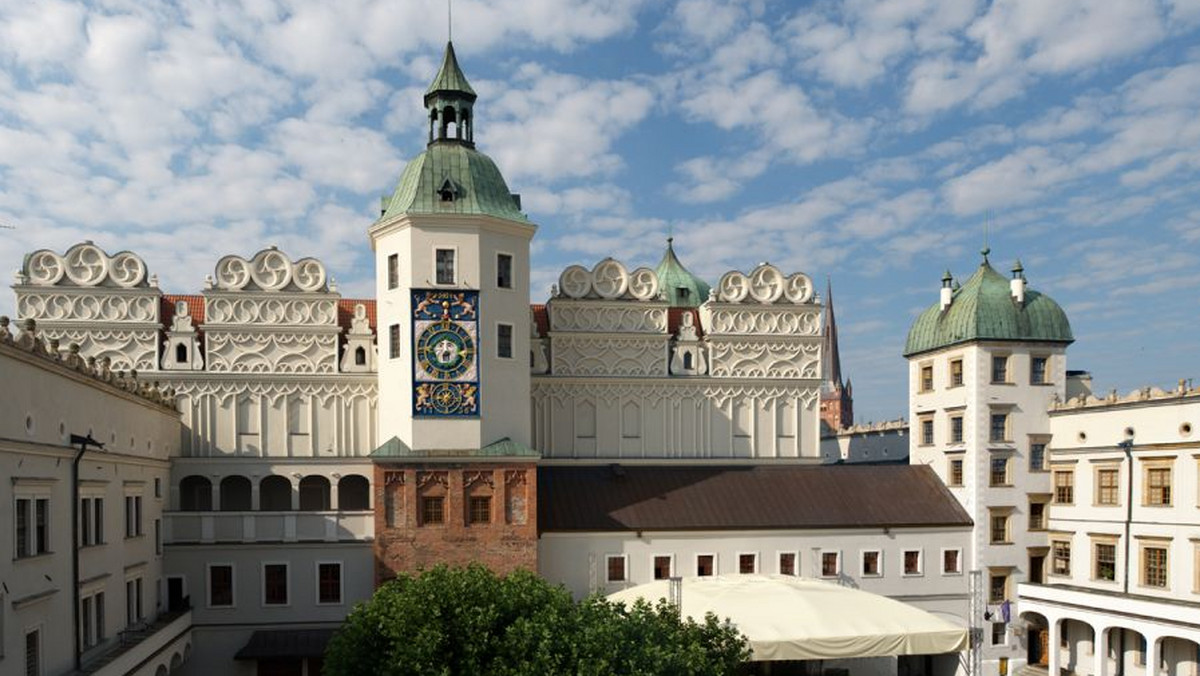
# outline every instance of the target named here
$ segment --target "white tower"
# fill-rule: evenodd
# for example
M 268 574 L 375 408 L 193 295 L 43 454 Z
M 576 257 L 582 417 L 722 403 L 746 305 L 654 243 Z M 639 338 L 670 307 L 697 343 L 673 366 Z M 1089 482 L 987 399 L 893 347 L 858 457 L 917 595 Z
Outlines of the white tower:
M 527 447 L 530 443 L 529 244 L 537 228 L 520 212 L 519 196 L 512 194 L 492 159 L 475 150 L 473 105 L 477 97 L 458 65 L 452 45 L 448 44 L 442 66 L 424 98 L 429 122 L 428 149 L 408 164 L 393 195 L 384 199 L 381 218 L 368 230 L 376 260 L 379 340 L 379 440 L 397 439 L 414 452 L 470 454 L 505 438 Z
M 1074 339 L 1065 313 L 1050 297 L 1028 289 L 1019 260 L 1009 281 L 990 266 L 985 247 L 981 265 L 959 289 L 948 271 L 943 278 L 940 298 L 917 318 L 909 332 L 904 354 L 909 363 L 910 462 L 931 465 L 975 521 L 971 551 L 965 553 L 967 568 L 982 571 L 984 617 L 971 618 L 983 627 L 984 674 L 1000 674 L 1000 660 L 1007 660 L 1009 674 L 1025 662 L 1030 638 L 1012 631 L 1004 616 L 1017 621 L 1016 592 L 1018 582 L 1044 582 L 1047 547 L 1047 507 L 1052 491 L 1045 451 L 1050 429 L 1047 411 L 1054 400 L 1065 398 L 1066 348 Z

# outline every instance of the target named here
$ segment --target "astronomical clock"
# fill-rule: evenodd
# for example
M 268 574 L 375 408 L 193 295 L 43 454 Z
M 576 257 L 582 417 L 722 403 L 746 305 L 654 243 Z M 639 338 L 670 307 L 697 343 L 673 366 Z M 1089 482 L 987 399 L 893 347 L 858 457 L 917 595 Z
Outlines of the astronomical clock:
M 478 341 L 478 290 L 412 290 L 413 324 L 412 328 L 414 364 L 413 393 L 413 415 L 426 417 L 478 417 L 480 412 Z

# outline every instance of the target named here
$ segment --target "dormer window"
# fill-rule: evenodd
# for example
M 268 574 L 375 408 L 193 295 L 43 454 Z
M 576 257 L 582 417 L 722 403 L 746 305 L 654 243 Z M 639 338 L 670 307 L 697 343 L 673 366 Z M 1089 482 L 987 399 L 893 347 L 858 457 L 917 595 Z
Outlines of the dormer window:
M 445 179 L 437 191 L 441 201 L 444 202 L 453 202 L 458 195 L 458 187 L 449 179 Z
M 182 364 L 188 362 L 188 349 L 186 345 L 182 343 L 178 343 L 175 348 L 175 357 L 176 363 Z
M 677 297 L 680 302 L 685 302 L 689 299 L 690 295 L 690 289 L 686 287 L 677 287 Z

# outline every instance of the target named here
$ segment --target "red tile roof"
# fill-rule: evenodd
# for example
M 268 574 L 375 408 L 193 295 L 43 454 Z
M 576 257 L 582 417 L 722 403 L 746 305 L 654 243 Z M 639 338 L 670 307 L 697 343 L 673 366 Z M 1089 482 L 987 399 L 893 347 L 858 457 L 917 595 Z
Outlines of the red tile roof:
M 355 299 L 343 298 L 338 301 L 338 322 L 339 326 L 348 331 L 351 326 L 351 320 L 354 315 L 354 309 L 357 304 L 364 305 L 371 330 L 376 330 L 377 324 L 376 300 L 372 299 Z
M 548 335 L 550 328 L 549 318 L 546 304 L 534 304 L 530 306 L 535 324 L 536 324 L 539 336 L 544 337 Z
M 684 314 L 691 314 L 693 317 L 693 325 L 697 328 L 697 337 L 702 337 L 704 333 L 697 308 L 672 307 L 668 309 L 668 332 L 673 335 L 678 335 L 679 326 L 682 324 Z
M 172 294 L 164 294 L 160 300 L 160 317 L 164 326 L 169 330 L 176 313 L 176 302 L 181 301 L 187 302 L 189 315 L 192 319 L 193 326 L 199 329 L 205 320 L 205 310 L 204 297 L 200 295 Z

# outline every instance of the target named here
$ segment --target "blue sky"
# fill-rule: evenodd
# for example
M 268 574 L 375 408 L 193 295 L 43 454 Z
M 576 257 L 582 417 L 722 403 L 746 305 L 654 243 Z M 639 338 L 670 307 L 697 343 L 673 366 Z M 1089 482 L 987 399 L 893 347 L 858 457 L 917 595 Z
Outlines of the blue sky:
M 858 418 L 876 421 L 904 414 L 906 388 L 902 346 L 911 318 L 935 300 L 946 267 L 964 280 L 976 266 L 987 220 L 994 265 L 1004 273 L 1019 256 L 1032 286 L 1064 304 L 1077 336 L 1068 367 L 1090 369 L 1099 389 L 1173 385 L 1180 377 L 1200 377 L 1200 0 L 900 0 L 809 3 L 609 0 L 457 0 L 453 41 L 477 93 L 477 143 L 497 162 L 540 230 L 534 244 L 534 301 L 541 301 L 562 267 L 612 255 L 632 266 L 655 263 L 671 230 L 684 263 L 713 282 L 728 269 L 749 270 L 762 260 L 832 282 L 843 343 L 843 371 L 854 380 Z M 321 257 L 349 297 L 372 295 L 366 230 L 405 164 L 424 144 L 420 96 L 436 70 L 446 38 L 445 1 L 227 2 L 205 0 L 171 3 L 0 0 L 0 224 L 0 261 L 12 271 L 28 251 L 91 239 L 108 250 L 140 252 L 168 292 L 197 292 L 220 256 L 277 245 L 293 256 Z M 12 313 L 12 294 L 3 295 L 0 313 Z

